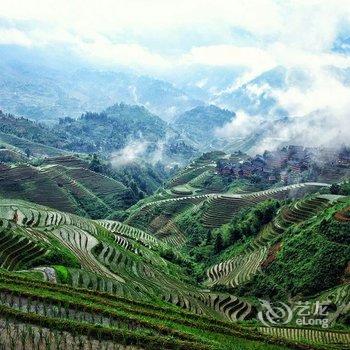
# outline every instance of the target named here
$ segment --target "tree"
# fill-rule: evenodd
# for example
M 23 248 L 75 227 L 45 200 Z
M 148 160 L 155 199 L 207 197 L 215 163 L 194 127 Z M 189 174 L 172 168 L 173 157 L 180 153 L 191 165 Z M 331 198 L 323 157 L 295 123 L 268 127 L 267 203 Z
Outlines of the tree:
M 102 165 L 97 155 L 98 154 L 93 154 L 92 160 L 91 160 L 89 165 L 89 169 L 95 172 L 102 172 Z
M 236 243 L 242 236 L 242 231 L 241 231 L 239 226 L 237 227 L 233 227 L 230 233 L 229 240 L 230 245 L 232 245 Z
M 223 249 L 223 241 L 222 237 L 220 233 L 219 232 L 216 236 L 215 240 L 214 249 L 215 254 L 216 254 L 220 253 Z
M 212 242 L 212 235 L 211 230 L 208 230 L 208 232 L 206 238 L 206 245 L 210 245 Z
M 30 149 L 28 148 L 25 149 L 25 153 L 28 159 L 29 157 L 30 159 L 31 154 L 32 154 Z
M 333 194 L 338 194 L 340 193 L 340 189 L 341 189 L 339 185 L 337 184 L 332 184 L 330 188 L 330 193 Z

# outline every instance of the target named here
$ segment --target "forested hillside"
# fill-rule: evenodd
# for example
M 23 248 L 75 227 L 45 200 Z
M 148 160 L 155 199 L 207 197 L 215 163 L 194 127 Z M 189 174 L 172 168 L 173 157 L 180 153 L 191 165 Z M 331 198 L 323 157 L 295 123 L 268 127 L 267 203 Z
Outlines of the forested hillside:
M 18 118 L 0 112 L 0 129 L 1 133 L 0 138 L 4 144 L 13 142 L 13 146 L 30 150 L 35 155 L 50 154 L 52 148 L 74 152 L 97 153 L 109 158 L 113 152 L 117 152 L 130 144 L 139 149 L 138 156 L 146 158 L 153 162 L 159 161 L 170 162 L 184 162 L 184 160 L 194 156 L 196 152 L 192 147 L 186 144 L 179 134 L 158 117 L 152 114 L 143 107 L 118 104 L 108 108 L 103 113 L 85 113 L 79 119 L 65 118 L 61 119 L 57 125 L 49 126 L 33 122 L 25 118 Z M 24 140 L 21 144 L 14 136 Z M 49 150 L 45 147 L 40 148 L 37 144 L 47 146 Z

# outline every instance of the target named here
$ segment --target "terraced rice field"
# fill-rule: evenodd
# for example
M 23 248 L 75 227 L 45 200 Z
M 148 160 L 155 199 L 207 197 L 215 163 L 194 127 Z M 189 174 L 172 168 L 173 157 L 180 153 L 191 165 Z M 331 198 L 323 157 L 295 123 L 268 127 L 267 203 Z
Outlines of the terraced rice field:
M 57 208 L 56 209 L 68 212 L 75 212 L 75 203 L 66 194 L 62 188 L 58 186 L 58 184 L 51 181 L 47 178 L 35 168 L 27 165 L 23 165 L 12 168 L 8 168 L 7 170 L 0 173 L 0 193 L 3 197 L 25 199 L 37 203 Z
M 203 173 L 207 171 L 216 167 L 216 163 L 208 163 L 210 164 L 198 165 L 190 165 L 187 167 L 176 176 L 172 178 L 173 179 L 169 182 L 167 187 L 173 187 L 186 184 L 187 183 L 199 176 Z
M 170 198 L 147 203 L 140 207 L 140 210 L 142 210 L 150 207 L 159 206 L 166 204 L 173 203 L 177 204 L 180 203 L 186 203 L 197 204 L 207 199 L 217 197 L 217 194 L 206 194 L 202 195 L 199 195 L 185 196 L 173 198 Z
M 84 289 L 52 284 L 12 275 L 0 270 L 0 326 L 2 330 L 0 337 L 0 344 L 10 349 L 31 349 L 45 348 L 74 349 L 89 349 L 152 350 L 157 348 L 172 350 L 227 350 L 244 349 L 285 350 L 290 347 L 302 349 L 298 344 L 287 341 L 279 341 L 280 346 L 266 345 L 274 342 L 273 338 L 261 334 L 252 329 L 248 330 L 238 325 L 234 326 L 230 323 L 181 311 L 181 310 L 118 297 L 112 294 L 95 292 Z M 225 309 L 228 319 L 248 312 L 243 303 L 237 299 L 212 295 L 210 302 L 215 308 Z M 231 311 L 233 305 L 238 305 L 235 311 Z
M 337 345 L 341 345 L 343 349 L 350 349 L 350 333 L 348 332 L 333 331 L 323 330 L 319 330 L 303 328 L 294 328 L 267 327 L 258 327 L 258 330 L 262 333 L 281 338 L 285 338 L 290 340 L 299 341 L 306 340 L 306 339 L 310 342 L 318 344 Z
M 19 228 L 15 228 L 10 222 L 4 219 L 0 219 L 0 267 L 10 270 L 16 270 L 27 266 L 28 263 L 31 263 L 37 259 L 43 257 L 47 253 L 47 249 L 37 244 L 38 243 L 37 239 L 28 236 L 27 232 Z
M 55 330 L 45 327 L 35 326 L 30 324 L 18 322 L 14 323 L 10 323 L 7 319 L 1 318 L 0 321 L 0 328 L 4 329 L 0 338 L 0 347 L 3 349 L 30 350 L 39 349 L 49 349 L 91 350 L 107 349 L 114 350 L 140 350 L 145 348 L 132 345 L 125 345 L 112 341 L 99 340 L 85 335 L 77 335 L 71 332 Z
M 247 319 L 252 313 L 252 307 L 249 303 L 231 295 L 224 295 L 212 293 L 208 293 L 207 295 L 203 293 L 201 300 L 208 306 L 209 306 L 218 312 L 226 316 L 227 319 L 231 321 L 241 321 Z
M 96 235 L 97 232 L 96 226 L 90 221 L 82 218 L 78 216 L 67 213 L 61 212 L 39 205 L 22 201 L 5 200 L 1 200 L 0 207 L 0 217 L 13 222 L 20 226 L 36 228 L 46 228 L 51 226 L 68 225 L 72 225 Z
M 186 238 L 184 234 L 180 231 L 173 219 L 170 219 L 162 228 L 155 233 L 155 236 L 160 240 L 165 243 L 170 245 L 171 246 L 177 247 L 181 246 L 186 243 Z
M 124 224 L 120 222 L 107 220 L 97 220 L 96 222 L 103 227 L 110 231 L 110 232 L 119 234 L 123 236 L 129 237 L 135 240 L 140 242 L 149 247 L 156 246 L 160 244 L 158 240 L 154 237 L 143 231 L 128 225 Z
M 0 343 L 20 345 L 20 339 L 33 339 L 28 334 L 28 323 L 35 334 L 33 348 L 58 343 L 54 331 L 59 329 L 63 341 L 81 341 L 87 349 L 105 346 L 123 349 L 150 349 L 159 348 L 176 349 L 216 349 L 227 350 L 227 346 L 208 348 L 202 337 L 196 335 L 203 324 L 210 325 L 218 333 L 224 329 L 223 338 L 237 335 L 264 339 L 252 330 L 246 331 L 233 325 L 227 326 L 226 321 L 234 322 L 249 319 L 256 312 L 249 302 L 226 293 L 214 293 L 200 288 L 188 282 L 180 268 L 159 256 L 158 250 L 168 244 L 178 244 L 174 236 L 167 241 L 166 236 L 157 238 L 141 230 L 117 221 L 84 219 L 75 215 L 61 212 L 45 207 L 20 201 L 1 200 L 0 208 L 0 267 L 14 271 L 28 269 L 27 273 L 42 275 L 49 283 L 37 280 L 28 281 L 19 273 L 12 275 L 0 269 L 0 324 L 8 324 L 6 335 L 0 338 Z M 267 251 L 267 245 L 257 242 L 246 254 L 222 263 L 208 271 L 208 278 L 212 284 L 228 284 L 233 287 L 245 282 L 256 272 Z M 35 265 L 36 258 L 42 259 L 51 249 L 50 243 L 53 239 L 77 258 L 81 268 L 68 267 L 66 285 L 57 284 L 59 267 Z M 299 203 L 292 208 L 295 216 L 298 211 L 312 213 L 325 203 L 324 199 L 315 202 L 312 198 L 309 202 Z M 174 315 L 184 315 L 180 322 L 181 326 L 175 332 L 173 324 L 179 321 Z M 189 322 L 196 322 L 197 332 L 188 332 Z M 159 324 L 160 320 L 166 320 L 164 324 Z M 161 339 L 159 344 L 151 342 Z M 153 304 L 146 306 L 145 301 Z
M 210 295 L 206 294 L 205 298 L 197 288 L 182 282 L 181 278 L 173 277 L 174 267 L 158 255 L 157 249 L 166 244 L 150 234 L 119 222 L 104 220 L 93 221 L 70 214 L 59 212 L 37 205 L 31 205 L 24 202 L 2 201 L 0 208 L 0 213 L 2 232 L 0 240 L 2 267 L 13 270 L 26 265 L 26 261 L 30 260 L 31 266 L 35 267 L 35 259 L 44 256 L 50 251 L 50 242 L 53 238 L 75 256 L 81 267 L 80 269 L 69 268 L 70 278 L 69 283 L 74 286 L 83 286 L 90 289 L 105 292 L 114 293 L 136 299 L 153 299 L 158 298 L 193 312 L 203 315 L 214 316 L 220 319 L 227 317 L 227 308 L 212 309 L 210 302 Z M 44 266 L 38 266 L 45 279 L 56 280 L 55 270 Z M 233 315 L 237 314 L 233 311 L 229 311 Z M 240 312 L 240 317 L 246 315 Z
M 259 249 L 248 253 L 239 255 L 233 258 L 215 265 L 207 270 L 207 274 L 208 280 L 207 285 L 212 286 L 216 284 L 220 284 L 232 287 L 233 288 L 250 280 L 252 276 L 256 274 L 259 269 L 262 262 L 266 258 L 267 254 L 267 247 L 263 247 Z
M 96 238 L 85 231 L 76 227 L 68 226 L 63 225 L 58 228 L 51 231 L 49 233 L 59 239 L 60 242 L 76 255 L 83 269 L 105 277 L 113 278 L 121 282 L 125 282 L 124 279 L 117 275 L 112 273 L 103 265 L 96 259 L 92 253 L 92 249 L 97 246 L 99 242 Z
M 141 228 L 164 241 L 174 244 L 183 241 L 183 236 L 176 227 L 176 217 L 185 211 L 198 204 L 215 195 L 209 194 L 211 195 L 197 195 L 163 199 L 147 203 L 141 206 L 128 217 L 124 222 L 135 227 Z
M 24 154 L 26 149 L 30 149 L 31 153 L 35 156 L 39 155 L 52 156 L 57 156 L 63 154 L 70 154 L 66 151 L 60 150 L 59 149 L 34 142 L 9 134 L 0 131 L 0 141 L 5 144 L 7 144 Z
M 93 172 L 86 168 L 76 166 L 85 162 L 68 158 L 65 161 L 58 159 L 61 163 L 66 165 L 48 164 L 41 167 L 35 167 L 27 165 L 20 165 L 3 169 L 0 174 L 0 196 L 7 198 L 23 199 L 54 208 L 58 210 L 95 218 L 101 217 L 101 213 L 110 214 L 121 208 L 126 208 L 130 203 L 124 203 L 128 190 L 124 185 L 117 181 L 97 173 Z
M 340 197 L 329 197 L 320 196 L 313 198 L 295 202 L 293 205 L 282 208 L 271 224 L 268 224 L 256 238 L 252 242 L 245 252 L 227 260 L 214 265 L 206 271 L 207 279 L 206 285 L 211 286 L 218 284 L 229 286 L 234 288 L 249 281 L 261 268 L 261 266 L 267 257 L 272 242 L 278 237 L 290 226 L 304 221 L 310 218 L 328 206 L 331 200 L 335 200 Z
M 218 227 L 230 221 L 237 212 L 244 208 L 255 204 L 270 198 L 283 199 L 288 198 L 292 193 L 294 197 L 297 196 L 297 191 L 302 190 L 302 192 L 307 191 L 314 191 L 322 187 L 330 185 L 317 183 L 302 183 L 300 184 L 291 185 L 248 194 L 223 194 L 215 196 L 213 195 L 209 196 L 208 203 L 210 204 L 203 216 L 203 222 L 205 227 L 212 228 Z M 300 193 L 301 196 L 304 193 Z

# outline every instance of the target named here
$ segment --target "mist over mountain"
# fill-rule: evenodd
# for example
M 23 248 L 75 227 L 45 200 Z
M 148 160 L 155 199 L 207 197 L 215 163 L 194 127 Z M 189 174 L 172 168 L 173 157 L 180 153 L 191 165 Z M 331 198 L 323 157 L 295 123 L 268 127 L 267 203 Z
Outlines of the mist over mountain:
M 61 52 L 56 50 L 52 53 L 45 51 L 13 46 L 0 46 L 0 54 L 2 58 L 0 65 L 1 72 L 0 79 L 0 106 L 6 112 L 27 117 L 44 122 L 52 122 L 64 117 L 77 118 L 84 112 L 92 110 L 99 112 L 112 105 L 121 102 L 142 105 L 165 120 L 171 119 L 177 114 L 204 103 L 168 82 L 148 76 L 137 74 L 128 69 L 108 70 L 87 63 L 73 55 L 70 62 Z
M 267 134 L 264 143 L 268 147 L 276 147 L 295 138 L 301 143 L 305 141 L 302 136 L 311 128 L 316 128 L 315 137 L 311 138 L 315 145 L 321 145 L 316 136 L 326 130 L 329 137 L 323 138 L 324 144 L 330 144 L 336 137 L 338 145 L 344 142 L 350 136 L 338 126 L 346 122 L 350 93 L 350 69 L 336 61 L 323 64 L 317 67 L 298 64 L 292 65 L 280 65 L 254 75 L 242 67 L 202 66 L 185 66 L 172 73 L 148 75 L 144 75 L 131 68 L 121 68 L 113 69 L 89 62 L 70 52 L 56 48 L 52 52 L 42 48 L 28 48 L 15 45 L 0 45 L 0 53 L 3 58 L 0 63 L 0 105 L 3 111 L 27 117 L 45 123 L 53 123 L 62 117 L 77 118 L 87 111 L 101 112 L 110 106 L 121 102 L 143 106 L 165 121 L 175 121 L 173 125 L 193 141 L 198 143 L 198 137 L 212 135 L 220 138 L 223 134 L 229 143 L 235 142 L 234 138 L 240 138 L 242 133 L 250 137 L 258 132 Z M 217 125 L 211 124 L 218 112 L 210 104 L 242 115 L 236 121 L 223 118 L 226 123 Z M 255 130 L 258 125 L 267 125 L 282 118 L 290 118 L 287 129 L 269 129 Z M 197 123 L 198 113 L 192 111 L 201 111 L 201 105 L 205 122 L 200 125 L 198 130 L 192 130 Z M 216 132 L 216 128 L 226 127 L 226 132 Z M 210 136 L 207 143 L 211 143 L 211 147 L 217 147 Z M 213 129 L 209 132 L 200 133 L 200 129 Z M 338 47 L 346 48 L 346 39 L 341 46 L 338 42 Z M 269 134 L 274 135 L 275 141 L 271 143 Z M 182 127 L 180 122 L 183 117 L 187 120 Z M 217 139 L 217 143 L 223 147 L 222 140 Z M 337 91 L 337 95 L 330 93 L 330 89 Z M 189 136 L 189 130 L 194 132 Z
M 0 350 L 100 350 L 289 350 L 350 349 L 350 0 L 233 0 L 16 0 L 0 0 Z
M 269 0 L 264 3 L 253 1 L 247 7 L 223 1 L 218 8 L 199 6 L 198 0 L 194 0 L 196 11 L 187 7 L 181 10 L 171 4 L 171 12 L 182 12 L 178 23 L 160 1 L 157 1 L 160 17 L 143 4 L 129 5 L 122 9 L 119 4 L 112 4 L 107 0 L 110 14 L 97 6 L 87 6 L 85 15 L 81 17 L 72 14 L 80 11 L 75 2 L 68 11 L 65 2 L 58 5 L 63 13 L 69 13 L 75 18 L 59 16 L 44 4 L 41 8 L 42 13 L 37 13 L 27 4 L 14 12 L 9 4 L 3 6 L 3 14 L 0 19 L 0 108 L 4 111 L 50 124 L 62 117 L 78 118 L 87 111 L 100 113 L 110 106 L 120 103 L 143 106 L 166 122 L 172 122 L 188 111 L 211 105 L 234 112 L 237 116 L 213 131 L 216 144 L 240 144 L 242 135 L 248 136 L 267 134 L 264 143 L 270 147 L 279 147 L 279 142 L 268 142 L 272 137 L 284 143 L 296 138 L 300 143 L 331 144 L 336 137 L 336 145 L 345 142 L 350 136 L 342 126 L 347 123 L 350 97 L 349 26 L 349 14 L 347 6 L 323 3 L 319 6 L 298 4 L 287 10 L 288 6 Z M 262 127 L 287 118 L 289 122 L 269 133 Z M 309 139 L 302 136 L 309 130 L 315 130 Z M 193 135 L 193 143 L 198 143 L 198 135 Z M 208 115 L 207 128 L 212 127 Z M 286 20 L 292 30 L 286 30 Z M 316 137 L 321 133 L 325 138 Z
M 41 124 L 25 118 L 19 118 L 0 112 L 0 130 L 2 134 L 0 138 L 5 143 L 11 143 L 16 147 L 20 145 L 21 150 L 38 148 L 30 143 L 38 144 L 56 149 L 56 153 L 63 150 L 70 152 L 75 152 L 92 154 L 97 153 L 106 158 L 112 158 L 115 165 L 120 164 L 124 165 L 139 160 L 147 161 L 153 164 L 160 162 L 169 166 L 183 164 L 198 153 L 198 149 L 194 148 L 187 139 L 157 116 L 151 113 L 144 107 L 135 105 L 116 104 L 99 113 L 95 112 L 88 112 L 76 119 L 67 117 L 59 119 L 59 121 L 52 125 Z M 47 151 L 45 147 L 39 147 L 38 155 L 45 155 Z M 13 136 L 21 139 L 22 142 L 8 139 Z M 38 151 L 32 151 L 33 155 Z
M 196 143 L 197 147 L 202 150 L 213 148 L 215 148 L 215 144 L 218 137 L 215 131 L 217 128 L 221 128 L 228 123 L 235 117 L 234 113 L 228 110 L 221 109 L 213 105 L 196 107 L 178 116 L 172 124 L 175 129 L 178 130 Z

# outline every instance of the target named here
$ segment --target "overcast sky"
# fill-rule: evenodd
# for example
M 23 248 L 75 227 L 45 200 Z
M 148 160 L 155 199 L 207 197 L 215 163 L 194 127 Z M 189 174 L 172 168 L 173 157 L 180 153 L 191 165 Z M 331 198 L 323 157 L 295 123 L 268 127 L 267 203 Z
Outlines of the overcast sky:
M 34 49 L 40 48 L 42 52 L 55 52 L 55 48 L 61 48 L 100 66 L 111 68 L 126 68 L 167 79 L 175 76 L 196 79 L 195 71 L 203 72 L 198 85 L 207 84 L 203 68 L 211 67 L 215 77 L 219 71 L 214 69 L 223 67 L 227 70 L 240 72 L 230 86 L 222 87 L 223 91 L 208 85 L 209 91 L 216 91 L 213 96 L 214 104 L 217 96 L 233 90 L 264 72 L 277 66 L 298 67 L 308 76 L 307 85 L 301 84 L 295 77 L 291 79 L 286 78 L 282 87 L 277 88 L 264 83 L 260 85 L 250 83 L 248 93 L 255 96 L 257 101 L 263 96 L 273 98 L 276 102 L 276 109 L 283 108 L 292 116 L 313 116 L 297 119 L 284 130 L 271 130 L 274 136 L 306 143 L 318 144 L 325 141 L 329 144 L 348 142 L 350 135 L 350 129 L 342 127 L 349 124 L 350 117 L 350 0 L 142 0 L 0 0 L 0 45 L 14 44 Z M 243 130 L 250 132 L 260 125 L 257 121 L 270 117 L 262 114 L 252 116 L 236 109 L 237 117 L 223 129 L 225 136 L 235 138 Z
M 63 44 L 77 53 L 94 61 L 111 65 L 124 65 L 149 71 L 159 71 L 173 69 L 177 66 L 191 65 L 232 66 L 246 67 L 254 72 L 268 69 L 279 64 L 285 65 L 306 64 L 316 66 L 322 64 L 333 64 L 343 67 L 349 66 L 349 58 L 332 50 L 336 41 L 349 35 L 350 11 L 350 0 L 297 0 L 293 1 L 253 0 L 124 0 L 0 0 L 0 44 L 16 44 L 31 47 L 46 47 Z

